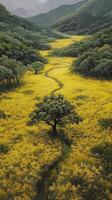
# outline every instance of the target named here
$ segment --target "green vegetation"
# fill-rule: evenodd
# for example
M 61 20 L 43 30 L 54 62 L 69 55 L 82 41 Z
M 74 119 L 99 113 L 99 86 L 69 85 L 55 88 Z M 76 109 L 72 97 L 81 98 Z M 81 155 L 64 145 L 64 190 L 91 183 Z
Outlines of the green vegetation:
M 15 31 L 19 27 L 23 28 L 23 32 L 25 32 L 27 30 L 31 31 L 36 34 L 39 38 L 38 40 L 37 38 L 38 41 L 46 43 L 46 41 L 50 41 L 58 38 L 63 38 L 64 36 L 60 33 L 52 30 L 48 28 L 41 27 L 41 26 L 37 24 L 35 25 L 34 23 L 30 22 L 27 20 L 23 18 L 15 16 L 16 15 L 11 15 L 9 11 L 1 4 L 0 5 L 0 30 L 5 30 L 5 31 L 10 29 L 12 34 L 12 31 Z
M 36 61 L 46 62 L 45 61 L 45 60 L 36 49 L 36 46 L 35 49 L 28 44 L 28 41 L 30 44 L 30 41 L 24 40 L 24 38 L 23 37 L 19 37 L 19 35 L 17 35 L 17 32 L 14 36 L 9 33 L 1 32 L 0 35 L 0 45 L 1 43 L 0 50 L 0 56 L 5 55 L 10 58 L 15 59 L 18 61 L 20 61 L 25 65 L 31 64 Z M 34 46 L 33 44 L 31 45 Z M 31 42 L 33 43 L 33 41 Z
M 107 164 L 109 171 L 106 170 L 105 164 L 103 164 L 104 160 L 98 153 L 93 153 L 90 151 L 100 143 L 102 144 L 112 144 L 112 136 L 110 128 L 103 128 L 99 124 L 99 119 L 110 119 L 112 115 L 111 106 L 111 97 L 112 81 L 101 81 L 83 77 L 74 73 L 70 73 L 70 69 L 73 59 L 72 57 L 52 57 L 48 55 L 50 53 L 45 51 L 42 54 L 46 56 L 48 60 L 48 64 L 46 64 L 43 73 L 36 75 L 31 72 L 25 77 L 25 83 L 22 87 L 17 88 L 13 91 L 5 93 L 1 93 L 0 100 L 1 119 L 0 120 L 0 164 L 1 162 L 0 177 L 1 186 L 0 195 L 0 199 L 9 200 L 9 199 L 20 200 L 44 199 L 69 200 L 75 199 L 90 200 L 101 200 L 105 199 L 108 200 L 112 199 L 112 173 L 110 173 L 110 165 Z M 60 136 L 54 139 L 50 138 L 51 132 L 50 127 L 44 121 L 38 120 L 41 122 L 33 125 L 35 126 L 27 126 L 27 122 L 30 120 L 29 115 L 36 109 L 35 104 L 43 103 L 43 97 L 51 95 L 49 94 L 53 93 L 56 95 L 61 94 L 75 107 L 75 111 L 84 119 L 80 124 L 69 124 L 65 121 L 65 127 L 56 126 Z M 82 38 L 82 36 L 76 36 L 65 40 L 58 40 L 52 43 L 51 44 L 53 49 L 57 47 L 63 47 Z M 110 156 L 109 151 L 104 155 Z M 111 154 L 111 145 L 109 145 L 110 152 Z M 62 143 L 66 143 L 65 142 L 70 144 L 66 145 Z
M 92 152 L 100 158 L 102 166 L 102 173 L 107 176 L 108 176 L 109 179 L 109 174 L 111 174 L 112 172 L 112 143 L 102 143 L 104 144 L 100 144 L 96 146 L 92 149 Z
M 72 44 L 65 48 L 59 49 L 54 50 L 52 54 L 55 55 L 59 56 L 78 57 L 78 59 L 73 62 L 72 68 L 74 72 L 77 72 L 85 76 L 90 76 L 95 77 L 99 79 L 112 79 L 112 26 L 108 27 L 110 28 L 103 29 L 103 30 L 84 40 L 83 41 Z
M 36 26 L 32 25 L 34 24 L 29 22 L 23 18 L 18 17 L 14 15 L 11 15 L 9 11 L 1 4 L 0 5 L 0 22 L 3 22 L 9 25 L 10 26 L 15 27 L 19 26 L 29 30 L 37 30 Z M 40 28 L 39 26 L 38 29 Z
M 12 87 L 16 87 L 20 85 L 23 81 L 23 76 L 27 69 L 29 69 L 30 65 L 34 62 L 40 62 L 44 64 L 47 62 L 45 58 L 40 55 L 39 50 L 46 50 L 50 49 L 50 45 L 47 43 L 48 39 L 48 37 L 44 35 L 43 37 L 41 34 L 41 28 L 35 27 L 32 23 L 28 22 L 24 19 L 14 16 L 9 13 L 4 6 L 0 5 L 0 57 L 0 90 L 8 89 Z
M 1 57 L 0 58 L 0 64 L 1 62 L 0 67 L 0 90 L 3 90 L 8 89 L 12 87 L 16 87 L 20 85 L 22 82 L 25 71 L 26 73 L 26 68 L 22 63 L 22 62 L 16 60 L 11 58 L 5 57 L 7 56 L 3 56 Z
M 85 0 L 79 8 L 77 9 L 76 10 L 72 16 L 69 16 L 62 20 L 61 20 L 54 25 L 52 26 L 55 28 L 60 31 L 71 34 L 89 34 L 94 33 L 101 29 L 101 28 L 108 27 L 111 23 L 112 25 L 112 1 L 110 0 L 101 0 L 103 1 L 97 0 Z
M 44 64 L 41 62 L 34 62 L 32 66 L 35 74 L 37 74 L 41 73 L 44 68 Z
M 56 96 L 54 95 L 50 95 L 52 96 L 45 97 L 41 103 L 37 104 L 36 103 L 36 107 L 34 111 L 31 115 L 31 121 L 28 123 L 32 125 L 37 123 L 40 121 L 44 122 L 52 127 L 52 134 L 54 137 L 58 135 L 58 132 L 57 127 L 60 126 L 66 125 L 69 121 L 70 122 L 78 124 L 81 119 L 80 118 L 74 110 L 74 106 L 68 101 L 64 99 L 64 96 L 60 95 Z
M 58 200 L 108 200 L 112 199 L 112 111 L 112 80 L 112 49 L 112 28 L 111 26 L 91 36 L 73 36 L 62 40 L 53 41 L 57 36 L 61 38 L 65 35 L 32 24 L 24 19 L 12 15 L 1 5 L 0 20 L 0 80 L 0 176 L 0 200 Z M 88 7 L 91 11 L 92 16 L 97 12 L 105 14 L 106 4 L 101 7 L 100 0 L 88 0 L 85 2 L 100 2 L 93 11 L 93 7 Z M 16 88 L 22 84 L 25 79 L 25 83 L 22 87 Z M 86 76 L 96 77 L 95 79 L 87 78 Z M 95 29 L 99 28 L 96 21 Z M 66 47 L 66 48 L 55 50 L 52 49 Z M 50 46 L 47 41 L 52 41 Z M 5 91 L 14 88 L 9 92 Z M 56 56 L 51 56 L 53 52 Z M 66 57 L 57 57 L 61 55 Z M 111 15 L 108 10 L 108 15 Z M 110 79 L 105 81 L 104 79 Z
M 104 129 L 110 129 L 111 131 L 112 127 L 112 118 L 103 118 L 99 120 L 99 125 Z
M 30 22 L 32 22 L 36 25 L 41 24 L 39 25 L 46 26 L 50 26 L 60 20 L 61 20 L 75 12 L 83 3 L 84 2 L 79 2 L 79 3 L 71 5 L 63 5 L 55 9 L 50 11 L 47 13 L 37 15 L 27 18 Z

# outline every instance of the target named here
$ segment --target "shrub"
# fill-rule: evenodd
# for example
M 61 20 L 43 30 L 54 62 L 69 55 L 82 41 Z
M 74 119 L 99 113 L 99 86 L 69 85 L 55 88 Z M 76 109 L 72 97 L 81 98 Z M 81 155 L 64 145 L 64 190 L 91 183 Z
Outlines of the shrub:
M 99 125 L 103 127 L 101 128 L 108 129 L 112 129 L 112 118 L 104 118 L 99 120 Z
M 105 144 L 100 144 L 96 146 L 92 149 L 92 153 L 97 154 L 98 154 L 100 159 L 101 159 L 101 163 L 103 168 L 103 173 L 107 175 L 112 174 L 112 144 L 110 143 L 103 143 Z
M 41 62 L 34 62 L 32 66 L 35 74 L 37 74 L 41 73 L 44 68 L 44 64 Z
M 5 119 L 7 116 L 3 110 L 0 110 L 0 119 Z
M 8 147 L 6 145 L 2 144 L 0 144 L 0 154 L 4 154 L 8 152 Z

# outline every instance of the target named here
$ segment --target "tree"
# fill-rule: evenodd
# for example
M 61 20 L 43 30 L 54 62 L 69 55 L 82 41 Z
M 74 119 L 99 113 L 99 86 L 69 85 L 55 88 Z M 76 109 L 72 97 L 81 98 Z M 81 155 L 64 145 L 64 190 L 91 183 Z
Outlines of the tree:
M 60 125 L 60 126 L 65 125 L 69 122 L 78 124 L 79 123 L 81 119 L 75 111 L 74 107 L 69 101 L 64 98 L 64 96 L 60 95 L 54 96 L 56 95 L 49 95 L 51 96 L 44 97 L 43 101 L 40 103 L 36 104 L 35 110 L 30 114 L 31 119 L 29 123 L 31 125 L 38 123 L 39 121 L 44 122 L 52 127 L 52 134 L 54 137 L 58 135 L 57 127 Z
M 40 62 L 34 62 L 32 66 L 33 66 L 34 73 L 37 74 L 41 73 L 44 67 L 44 63 Z

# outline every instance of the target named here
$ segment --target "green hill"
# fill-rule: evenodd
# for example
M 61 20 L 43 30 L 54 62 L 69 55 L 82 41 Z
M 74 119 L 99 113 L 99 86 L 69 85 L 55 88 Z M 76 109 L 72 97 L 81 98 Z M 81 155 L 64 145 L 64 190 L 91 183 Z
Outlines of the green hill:
M 47 13 L 36 15 L 32 17 L 26 18 L 31 22 L 32 22 L 37 25 L 38 24 L 42 25 L 43 26 L 49 26 L 55 23 L 59 20 L 63 19 L 68 16 L 75 12 L 83 3 L 84 2 L 79 2 L 79 3 L 71 5 L 63 5 L 53 10 L 52 10 Z
M 37 27 L 32 23 L 27 21 L 26 19 L 22 18 L 16 16 L 11 14 L 1 3 L 0 6 L 0 22 L 2 22 L 6 23 L 11 26 L 13 25 L 13 27 L 18 26 L 20 26 L 29 30 L 37 30 Z M 40 26 L 38 26 L 38 30 L 40 30 Z
M 91 36 L 87 37 L 88 38 L 83 40 L 83 41 L 72 44 L 65 48 L 59 49 L 54 50 L 53 55 L 59 56 L 77 57 L 78 57 L 77 61 L 76 59 L 72 66 L 72 70 L 85 76 L 89 76 L 98 78 L 99 79 L 112 79 L 112 26 L 109 27 L 104 29 L 96 33 Z
M 3 5 L 0 5 L 0 90 L 5 89 L 6 89 L 20 85 L 21 81 L 21 77 L 22 77 L 26 70 L 28 70 L 31 65 L 35 62 L 39 62 L 46 63 L 46 59 L 40 55 L 39 50 L 43 50 L 50 49 L 50 46 L 47 41 L 49 39 L 43 34 L 42 36 L 42 31 L 41 27 L 36 26 L 24 19 L 16 16 L 11 15 Z M 21 76 L 18 75 L 21 74 Z
M 111 24 L 112 24 L 112 1 L 110 0 L 87 0 L 73 13 L 75 14 L 64 19 L 59 21 L 60 22 L 55 23 L 54 28 L 55 28 L 60 31 L 73 34 L 84 34 L 84 33 L 88 34 L 93 33 L 99 30 L 103 27 L 105 27 Z
M 9 28 L 12 32 L 13 29 L 17 29 L 19 27 L 23 28 L 25 32 L 26 30 L 35 32 L 39 35 L 39 39 L 41 36 L 42 40 L 44 37 L 46 41 L 47 39 L 48 41 L 52 39 L 62 38 L 65 37 L 64 34 L 62 34 L 58 32 L 52 30 L 48 28 L 45 28 L 37 24 L 35 25 L 34 23 L 30 22 L 27 20 L 21 17 L 16 16 L 11 14 L 1 3 L 0 6 L 0 30 L 9 30 Z

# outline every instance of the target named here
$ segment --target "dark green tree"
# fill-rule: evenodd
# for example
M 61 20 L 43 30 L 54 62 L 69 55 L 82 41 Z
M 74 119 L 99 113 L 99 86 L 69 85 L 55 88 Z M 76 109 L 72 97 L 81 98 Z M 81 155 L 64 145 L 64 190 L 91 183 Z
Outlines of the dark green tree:
M 35 110 L 30 114 L 31 119 L 29 123 L 29 125 L 31 125 L 35 124 L 39 122 L 43 122 L 52 127 L 52 134 L 55 138 L 58 134 L 58 130 L 57 129 L 59 125 L 61 126 L 65 125 L 70 122 L 70 123 L 74 123 L 78 124 L 79 123 L 81 119 L 76 112 L 74 107 L 69 101 L 64 98 L 64 96 L 60 95 L 54 96 L 56 95 L 52 95 L 45 97 L 41 103 L 36 104 Z

